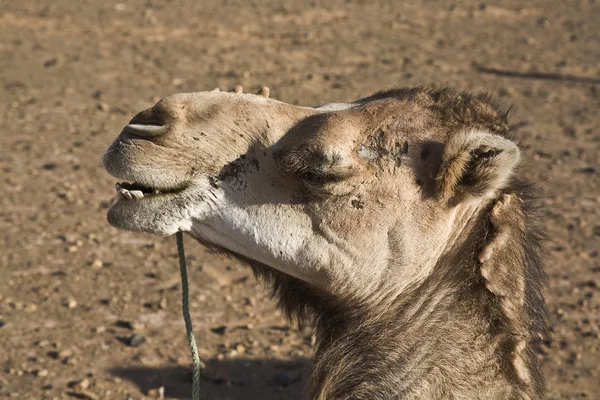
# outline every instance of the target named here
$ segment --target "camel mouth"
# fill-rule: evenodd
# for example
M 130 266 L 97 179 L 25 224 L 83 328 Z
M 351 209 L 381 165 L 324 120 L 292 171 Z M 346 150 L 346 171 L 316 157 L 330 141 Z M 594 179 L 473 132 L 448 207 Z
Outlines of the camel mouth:
M 136 182 L 131 183 L 125 182 L 119 182 L 115 184 L 115 190 L 120 201 L 121 200 L 140 200 L 150 198 L 161 197 L 178 194 L 184 191 L 189 187 L 189 183 L 184 183 L 174 187 L 162 187 L 162 188 L 146 186 Z

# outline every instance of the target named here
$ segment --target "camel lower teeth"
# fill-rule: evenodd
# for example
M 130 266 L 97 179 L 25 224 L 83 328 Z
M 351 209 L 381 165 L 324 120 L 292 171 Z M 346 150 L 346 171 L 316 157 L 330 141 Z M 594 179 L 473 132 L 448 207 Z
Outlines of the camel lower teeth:
M 144 196 L 143 192 L 139 190 L 132 190 L 128 192 L 134 197 L 134 198 L 139 199 L 143 198 Z
M 140 199 L 144 198 L 144 194 L 142 191 L 138 190 L 130 190 L 123 188 L 118 182 L 115 186 L 116 191 L 119 197 L 123 199 L 129 200 L 136 199 Z

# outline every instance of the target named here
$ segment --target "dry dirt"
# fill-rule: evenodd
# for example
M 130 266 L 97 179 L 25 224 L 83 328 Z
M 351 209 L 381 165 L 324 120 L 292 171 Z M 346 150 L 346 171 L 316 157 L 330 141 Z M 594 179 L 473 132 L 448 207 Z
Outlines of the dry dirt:
M 600 192 L 599 188 L 600 64 L 600 4 L 595 0 L 467 1 L 222 1 L 51 1 L 1 1 L 0 8 L 0 399 L 150 399 L 163 386 L 168 399 L 190 398 L 189 356 L 179 304 L 180 286 L 174 240 L 116 231 L 105 223 L 105 212 L 114 200 L 113 181 L 100 167 L 100 156 L 133 114 L 169 93 L 225 88 L 240 84 L 249 89 L 270 85 L 272 98 L 308 105 L 354 99 L 388 87 L 418 85 L 446 85 L 464 89 L 490 91 L 514 106 L 512 116 L 528 163 L 527 174 L 538 182 L 546 211 L 549 286 L 547 292 L 552 329 L 541 353 L 550 399 L 600 398 Z M 206 364 L 201 390 L 208 399 L 299 399 L 311 353 L 311 331 L 290 326 L 274 307 L 265 290 L 243 269 L 207 253 L 202 247 L 188 240 L 193 317 L 201 355 Z

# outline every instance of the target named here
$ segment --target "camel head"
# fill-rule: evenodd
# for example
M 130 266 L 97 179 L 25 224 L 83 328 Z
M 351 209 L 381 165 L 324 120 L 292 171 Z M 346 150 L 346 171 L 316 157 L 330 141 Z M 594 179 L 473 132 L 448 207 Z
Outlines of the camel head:
M 507 138 L 506 114 L 485 96 L 473 96 L 446 90 L 416 88 L 387 91 L 349 103 L 336 103 L 314 108 L 296 106 L 269 99 L 266 90 L 257 95 L 216 91 L 170 95 L 134 117 L 102 157 L 106 171 L 123 182 L 116 184 L 119 200 L 108 212 L 108 221 L 118 228 L 167 235 L 183 230 L 203 243 L 249 263 L 255 263 L 299 279 L 327 293 L 359 296 L 394 296 L 428 278 L 438 262 L 460 247 L 474 221 L 508 183 L 520 158 L 517 146 Z

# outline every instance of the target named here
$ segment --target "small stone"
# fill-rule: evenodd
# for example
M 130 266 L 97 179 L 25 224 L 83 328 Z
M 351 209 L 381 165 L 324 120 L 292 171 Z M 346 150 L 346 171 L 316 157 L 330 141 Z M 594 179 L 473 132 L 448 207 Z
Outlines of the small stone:
M 159 302 L 159 308 L 162 309 L 166 309 L 167 307 L 167 299 L 166 297 L 162 297 Z
M 236 345 L 235 349 L 239 354 L 245 353 L 246 349 L 244 345 L 240 343 Z
M 91 266 L 94 269 L 99 269 L 103 267 L 103 261 L 99 259 L 96 259 L 92 261 Z
M 129 338 L 127 342 L 128 345 L 134 347 L 138 347 L 142 345 L 146 342 L 146 338 L 143 335 L 139 334 L 135 334 L 130 337 Z
M 48 376 L 49 372 L 47 369 L 40 369 L 35 372 L 35 375 L 38 377 L 44 377 Z
M 90 383 L 89 379 L 85 378 L 81 379 L 82 380 L 72 382 L 68 385 L 74 389 L 79 390 L 85 390 L 89 388 L 90 384 Z
M 98 334 L 103 333 L 106 331 L 106 327 L 102 326 L 99 326 L 94 328 L 94 332 Z
M 110 106 L 106 103 L 101 101 L 101 102 L 98 103 L 97 106 L 98 109 L 104 112 L 106 112 L 110 110 Z
M 76 308 L 78 304 L 76 300 L 73 298 L 69 298 L 65 300 L 63 304 L 67 307 L 67 308 L 72 309 Z
M 546 28 L 550 26 L 550 23 L 548 19 L 541 17 L 537 20 L 538 25 L 543 26 L 541 27 Z
M 60 359 L 67 359 L 72 357 L 74 353 L 73 352 L 71 349 L 64 349 L 57 353 L 57 357 Z
M 29 304 L 25 306 L 24 311 L 28 313 L 32 313 L 36 311 L 37 311 L 37 305 L 35 304 Z

